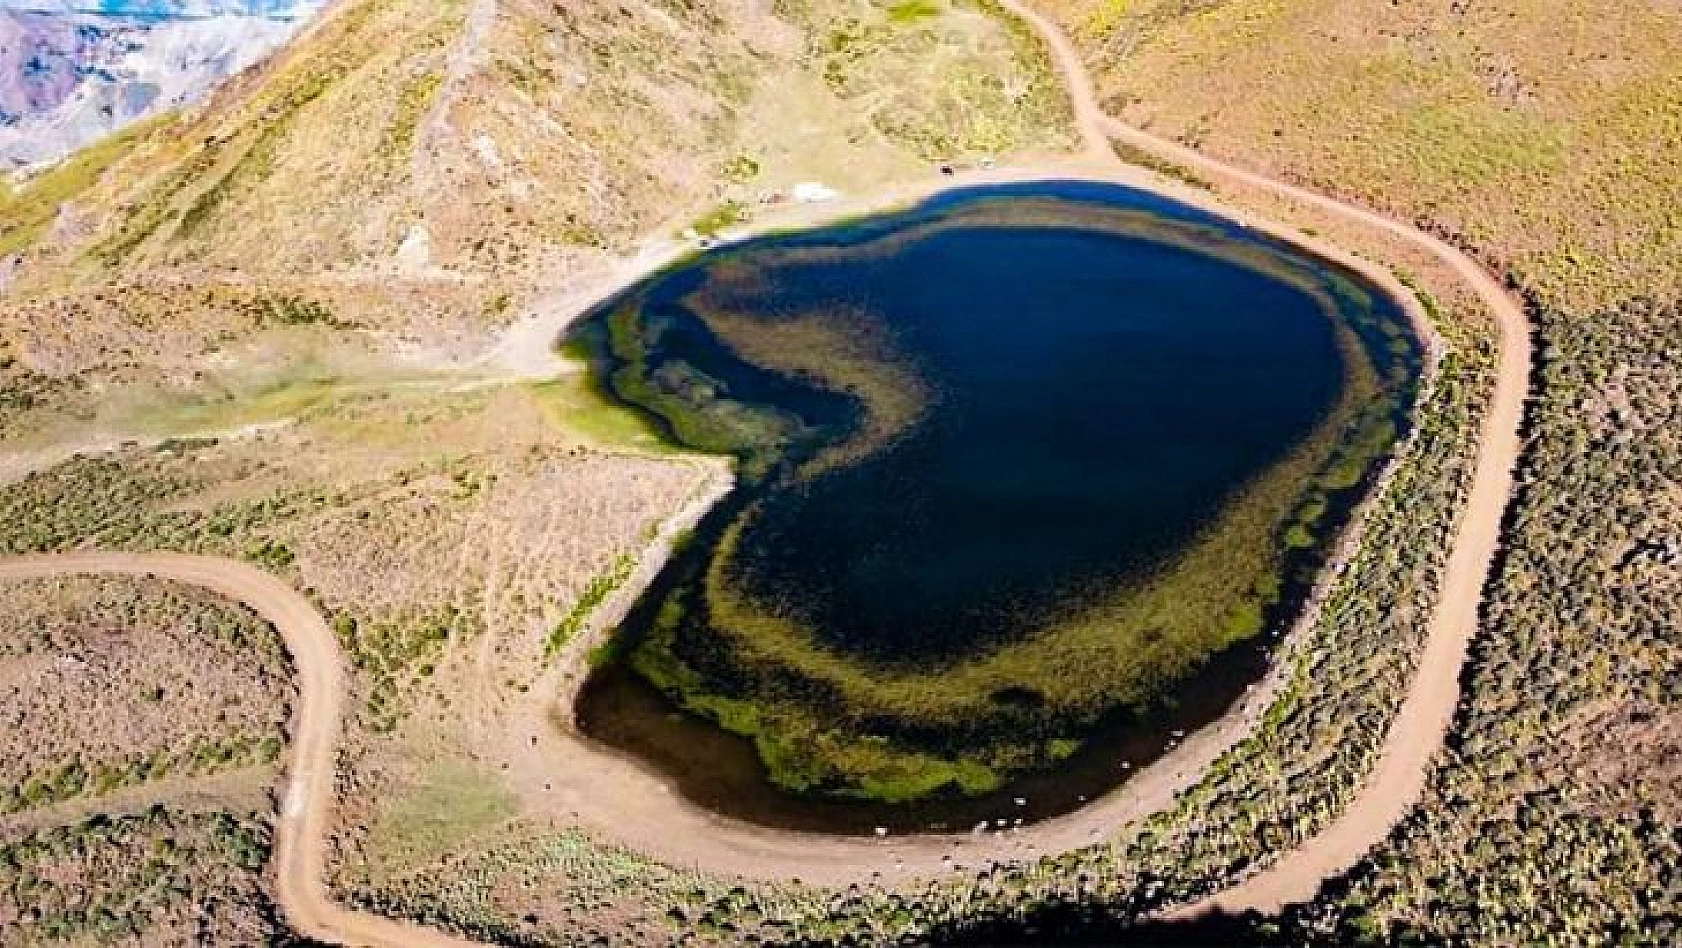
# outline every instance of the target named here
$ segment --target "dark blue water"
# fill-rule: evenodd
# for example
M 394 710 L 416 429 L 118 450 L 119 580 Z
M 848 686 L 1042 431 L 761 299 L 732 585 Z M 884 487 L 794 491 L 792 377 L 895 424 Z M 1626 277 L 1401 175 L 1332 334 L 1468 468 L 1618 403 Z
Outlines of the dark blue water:
M 773 266 L 767 309 L 846 305 L 882 315 L 939 399 L 926 419 L 890 449 L 830 476 L 773 493 L 745 535 L 742 584 L 757 597 L 782 603 L 831 645 L 890 663 L 947 659 L 1031 633 L 1050 618 L 1155 565 L 1191 539 L 1235 489 L 1270 466 L 1311 432 L 1339 394 L 1344 369 L 1334 324 L 1311 297 L 1268 277 L 1195 252 L 1093 231 L 1001 228 L 947 231 L 881 259 L 837 265 Z

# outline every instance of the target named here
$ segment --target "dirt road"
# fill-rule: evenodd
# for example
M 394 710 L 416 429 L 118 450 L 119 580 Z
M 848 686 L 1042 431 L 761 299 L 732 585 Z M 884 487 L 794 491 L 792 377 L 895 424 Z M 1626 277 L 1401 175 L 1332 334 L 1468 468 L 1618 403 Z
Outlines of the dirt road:
M 1337 215 L 1406 242 L 1437 257 L 1474 291 L 1497 325 L 1499 350 L 1495 390 L 1478 439 L 1477 460 L 1468 506 L 1456 531 L 1438 602 L 1411 687 L 1381 749 L 1381 758 L 1354 801 L 1332 824 L 1262 872 L 1215 897 L 1182 910 L 1178 915 L 1195 915 L 1212 909 L 1277 911 L 1282 905 L 1311 898 L 1322 881 L 1344 872 L 1381 841 L 1418 800 L 1424 788 L 1430 761 L 1443 744 L 1459 695 L 1459 676 L 1477 623 L 1482 591 L 1497 551 L 1501 521 L 1512 494 L 1514 472 L 1520 453 L 1520 424 L 1529 385 L 1530 331 L 1522 304 L 1473 259 L 1436 237 L 1380 214 L 1230 164 L 1124 124 L 1104 113 L 1077 50 L 1057 26 L 1018 0 L 1001 0 L 1002 5 L 1035 28 L 1048 44 L 1069 89 L 1089 152 L 1103 135 L 1184 166 L 1215 180 L 1263 189 L 1300 204 Z
M 1476 627 L 1483 589 L 1499 546 L 1502 520 L 1513 492 L 1513 478 L 1521 450 L 1520 427 L 1529 384 L 1531 334 L 1523 305 L 1474 260 L 1440 239 L 1376 213 L 1239 168 L 1112 120 L 1105 125 L 1112 137 L 1212 176 L 1270 190 L 1290 200 L 1343 216 L 1425 250 L 1450 267 L 1477 296 L 1497 326 L 1499 347 L 1495 385 L 1479 436 L 1476 463 L 1468 503 L 1454 537 L 1437 603 L 1409 692 L 1382 746 L 1380 761 L 1351 805 L 1327 828 L 1259 874 L 1209 900 L 1177 914 L 1185 915 L 1213 909 L 1275 912 L 1285 904 L 1311 898 L 1323 880 L 1342 874 L 1385 838 L 1421 797 L 1431 760 L 1445 740 L 1459 696 L 1459 678 Z

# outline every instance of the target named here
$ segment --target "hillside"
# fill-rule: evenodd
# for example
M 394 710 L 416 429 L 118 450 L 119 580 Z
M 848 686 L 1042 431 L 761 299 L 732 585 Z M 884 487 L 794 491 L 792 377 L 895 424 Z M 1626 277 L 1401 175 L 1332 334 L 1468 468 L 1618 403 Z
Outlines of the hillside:
M 1674 3 L 1492 2 L 1379 4 L 1337 0 L 1174 2 L 1166 0 L 1043 0 L 1080 42 L 1112 114 L 1219 156 L 1422 223 L 1476 252 L 1532 301 L 1542 360 L 1521 487 L 1447 754 L 1419 811 L 1339 894 L 1323 901 L 1343 935 L 1413 932 L 1428 939 L 1522 942 L 1568 933 L 1572 940 L 1657 939 L 1675 906 L 1678 814 L 1661 802 L 1682 796 L 1682 713 L 1673 609 L 1682 580 L 1682 437 L 1675 422 L 1682 392 L 1682 63 L 1674 56 L 1682 12 Z
M 524 0 L 346 2 L 330 6 L 286 52 L 226 86 L 202 109 L 160 119 L 97 145 L 17 185 L 0 203 L 0 261 L 8 299 L 0 309 L 8 433 L 47 426 L 46 406 L 71 407 L 111 428 L 135 422 L 121 399 L 87 397 L 90 386 L 146 393 L 147 404 L 299 374 L 417 373 L 457 367 L 489 348 L 495 334 L 552 291 L 585 289 L 647 240 L 668 240 L 701 218 L 726 225 L 797 182 L 817 180 L 843 192 L 931 175 L 937 160 L 1062 147 L 1066 110 L 1055 82 L 1025 38 L 974 2 L 915 6 L 852 0 L 761 5 L 725 1 L 545 4 Z
M 1636 291 L 1669 296 L 1682 291 L 1682 227 L 1675 218 L 1677 182 L 1682 175 L 1682 69 L 1674 56 L 1682 9 L 1661 0 L 1610 5 L 1592 0 L 1395 4 L 1227 0 L 1190 5 L 1160 0 L 1044 0 L 1082 42 L 1110 111 L 1134 124 L 1332 192 L 1351 195 L 1404 217 L 1421 219 L 1473 246 L 1553 304 L 1582 310 L 1619 303 Z

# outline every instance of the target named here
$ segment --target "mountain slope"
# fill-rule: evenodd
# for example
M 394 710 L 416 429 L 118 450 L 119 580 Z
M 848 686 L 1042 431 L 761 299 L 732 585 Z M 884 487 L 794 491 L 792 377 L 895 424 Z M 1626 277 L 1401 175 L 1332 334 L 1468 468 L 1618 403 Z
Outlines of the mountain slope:
M 1081 39 L 1111 111 L 1139 125 L 1336 192 L 1356 195 L 1387 211 L 1429 219 L 1566 306 L 1589 307 L 1617 302 L 1633 290 L 1682 293 L 1682 228 L 1674 214 L 1682 160 L 1682 69 L 1676 55 L 1682 8 L 1666 0 L 1613 4 L 1589 0 L 1378 4 L 1336 0 L 1204 0 L 1190 5 L 1167 0 L 1042 0 Z
M 26 182 L 0 204 L 0 255 L 9 254 L 9 302 L 0 312 L 16 367 L 58 380 L 73 376 L 189 388 L 245 364 L 308 355 L 345 362 L 349 351 L 430 367 L 453 365 L 485 348 L 491 335 L 547 290 L 577 285 L 646 238 L 676 234 L 697 218 L 750 210 L 763 196 L 815 178 L 844 191 L 926 176 L 938 159 L 1065 147 L 1066 106 L 1035 44 L 994 17 L 986 2 L 904 5 L 862 0 L 750 3 L 728 0 L 548 3 L 537 0 L 348 0 L 330 7 L 282 54 L 219 90 L 206 106 L 105 145 Z M 250 340 L 277 335 L 285 346 L 254 350 Z
M 0 0 L 0 9 L 34 12 L 91 14 L 116 17 L 151 17 L 196 18 L 228 16 L 287 18 L 304 16 L 321 5 L 322 0 Z

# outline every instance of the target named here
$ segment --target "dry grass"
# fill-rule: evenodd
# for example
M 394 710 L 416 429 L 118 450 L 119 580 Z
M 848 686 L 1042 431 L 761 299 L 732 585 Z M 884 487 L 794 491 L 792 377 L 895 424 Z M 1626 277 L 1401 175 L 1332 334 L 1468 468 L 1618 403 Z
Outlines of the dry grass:
M 249 557 L 298 583 L 330 614 L 353 663 L 357 709 L 341 784 L 349 802 L 340 839 L 351 871 L 397 876 L 472 838 L 429 829 L 404 815 L 439 807 L 489 830 L 501 812 L 495 777 L 475 770 L 470 748 L 552 658 L 547 649 L 597 579 L 634 554 L 709 472 L 652 452 L 641 427 L 599 407 L 566 379 L 540 388 L 453 390 L 437 369 L 457 369 L 530 304 L 610 266 L 620 253 L 728 201 L 753 210 L 766 193 L 816 179 L 851 192 L 932 174 L 931 159 L 1065 147 L 1067 111 L 1037 46 L 972 3 L 897 4 L 867 0 L 744 4 L 722 0 L 551 3 L 505 0 L 481 23 L 463 0 L 350 0 L 267 65 L 233 80 L 202 109 L 163 120 L 20 187 L 0 204 L 8 290 L 0 308 L 0 417 L 7 446 L 56 463 L 0 484 L 0 549 L 173 548 Z M 834 37 L 858 28 L 862 39 L 837 48 Z
M 282 573 L 317 601 L 337 625 L 352 665 L 355 706 L 339 780 L 338 873 L 355 885 L 395 885 L 451 854 L 473 851 L 523 806 L 476 755 L 507 728 L 507 714 L 552 659 L 548 642 L 599 573 L 647 545 L 652 529 L 686 500 L 709 472 L 691 459 L 614 453 L 554 424 L 556 388 L 565 382 L 537 388 L 515 386 L 461 390 L 438 386 L 321 388 L 288 425 L 244 437 L 177 442 L 70 461 L 0 488 L 9 523 L 3 543 L 13 549 L 75 546 L 186 549 L 248 557 Z M 67 692 L 67 682 L 36 677 L 41 704 Z M 206 650 L 220 668 L 249 669 L 250 658 Z M 67 711 L 61 726 L 91 731 L 99 720 Z M 603 414 L 574 393 L 563 407 Z M 138 737 L 113 731 L 109 739 L 124 748 Z M 189 615 L 215 614 L 183 602 Z M 209 682 L 230 672 L 201 674 Z
M 90 544 L 109 547 L 194 549 L 250 558 L 296 579 L 333 618 L 364 688 L 368 724 L 391 727 L 411 690 L 445 694 L 457 669 L 528 680 L 542 669 L 548 639 L 595 577 L 646 542 L 649 531 L 693 492 L 705 473 L 692 462 L 607 453 L 552 425 L 541 393 L 518 386 L 458 391 L 437 384 L 389 388 L 313 386 L 289 424 L 246 437 L 179 442 L 70 461 L 0 489 L 0 504 L 12 519 L 1 544 L 16 551 Z
M 190 587 L 126 578 L 69 578 L 0 584 L 0 731 L 7 737 L 0 753 L 0 789 L 9 810 L 138 784 L 173 773 L 201 773 L 274 761 L 284 746 L 286 718 L 294 695 L 288 660 L 274 630 L 248 611 Z
M 1417 810 L 1390 841 L 1313 909 L 1315 931 L 1334 925 L 1341 938 L 1522 943 L 1542 940 L 1664 942 L 1676 940 L 1677 813 L 1655 803 L 1676 794 L 1674 621 L 1682 518 L 1682 449 L 1672 425 L 1682 384 L 1677 362 L 1682 236 L 1677 215 L 1682 150 L 1682 70 L 1674 52 L 1682 8 L 1661 0 L 1621 4 L 1527 0 L 1393 4 L 1259 0 L 1044 0 L 1082 40 L 1113 110 L 1158 132 L 1418 222 L 1473 250 L 1531 300 L 1541 343 L 1520 485 L 1446 754 Z
M 387 911 L 404 916 L 427 913 L 489 941 L 560 945 L 597 942 L 619 945 L 668 945 L 676 942 L 709 945 L 741 945 L 749 937 L 768 944 L 801 943 L 800 937 L 832 938 L 849 929 L 841 924 L 825 928 L 831 894 L 804 886 L 743 886 L 736 881 L 655 863 L 635 853 L 604 844 L 578 832 L 528 820 L 513 820 L 478 839 L 474 847 L 452 853 L 403 878 L 386 880 L 377 896 Z
M 1273 0 L 1043 0 L 1081 40 L 1113 112 L 1152 129 L 1333 193 L 1348 194 L 1455 235 L 1563 308 L 1582 309 L 1616 304 L 1636 288 L 1662 297 L 1682 292 L 1682 224 L 1675 216 L 1677 182 L 1682 173 L 1682 71 L 1677 68 L 1674 39 L 1682 27 L 1682 7 L 1659 0 L 1610 5 L 1590 0 L 1497 0 L 1474 3 L 1308 3 Z
M 404 758 L 388 757 L 389 769 L 379 777 L 382 790 L 371 807 L 353 806 L 370 814 L 367 834 L 356 848 L 346 853 L 345 873 L 364 874 L 377 885 L 386 886 L 479 844 L 517 812 L 518 799 L 492 774 L 464 759 L 465 755 L 435 755 L 408 744 Z M 359 778 L 368 783 L 370 770 L 364 766 Z
M 600 571 L 643 548 L 653 528 L 688 497 L 708 471 L 685 458 L 617 453 L 555 424 L 558 382 L 542 387 L 505 386 L 461 390 L 439 385 L 314 387 L 289 424 L 242 437 L 175 442 L 71 460 L 1 488 L 7 548 L 166 547 L 249 557 L 282 573 L 310 594 L 338 624 L 354 668 L 356 706 L 341 777 L 340 871 L 390 882 L 432 865 L 444 854 L 470 850 L 516 811 L 518 803 L 473 755 L 550 659 L 548 642 Z M 200 680 L 197 689 L 252 667 L 250 656 L 210 647 L 202 656 L 216 668 L 181 667 L 174 677 Z M 83 687 L 94 705 L 130 691 L 147 695 L 157 686 L 112 663 L 120 685 Z M 20 666 L 40 690 L 31 707 L 69 693 L 78 703 L 76 683 Z M 51 726 L 94 734 L 100 720 L 67 705 Z M 164 611 L 210 622 L 216 606 L 201 596 Z M 570 391 L 561 416 L 608 413 Z M 133 581 L 86 580 L 92 588 L 151 589 Z M 107 736 L 120 749 L 144 742 L 121 729 Z M 43 583 L 23 601 L 47 600 L 57 584 Z M 185 714 L 171 724 L 184 728 L 203 715 Z M 597 427 L 609 433 L 633 428 L 605 422 Z M 158 595 L 189 595 L 166 585 Z M 25 722 L 29 734 L 48 725 Z
M 253 613 L 194 587 L 130 577 L 75 577 L 0 583 L 0 809 L 13 812 L 0 818 L 0 941 L 8 945 L 266 943 L 284 932 L 263 874 L 270 843 L 268 786 L 285 745 L 285 723 L 295 694 L 284 649 L 274 630 Z M 206 779 L 210 773 L 242 768 L 240 772 Z

